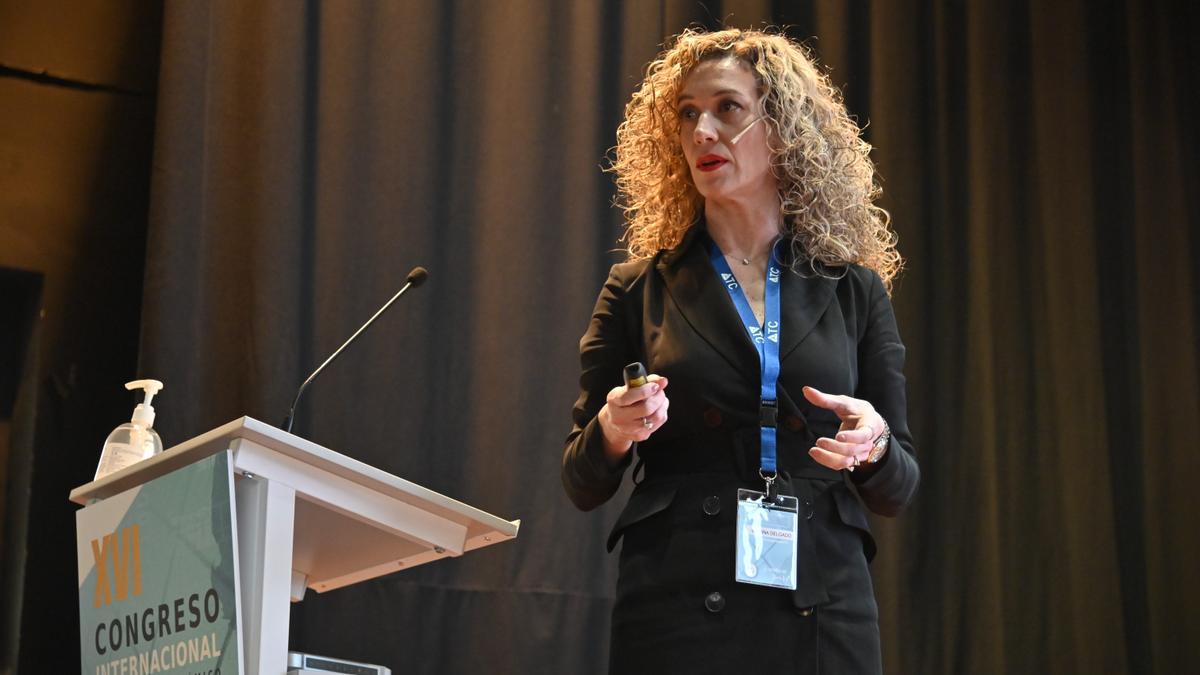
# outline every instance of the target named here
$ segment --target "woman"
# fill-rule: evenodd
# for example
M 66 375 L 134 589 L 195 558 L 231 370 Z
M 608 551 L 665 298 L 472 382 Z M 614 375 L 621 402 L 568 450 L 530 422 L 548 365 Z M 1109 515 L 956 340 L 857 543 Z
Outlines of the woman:
M 863 508 L 892 517 L 912 499 L 920 477 L 906 420 L 903 354 L 888 293 L 901 262 L 885 212 L 871 203 L 878 194 L 869 150 L 834 89 L 799 46 L 780 36 L 754 31 L 684 32 L 648 68 L 645 80 L 626 108 L 613 166 L 627 219 L 628 262 L 613 267 L 581 343 L 582 385 L 563 459 L 563 485 L 576 506 L 587 511 L 611 498 L 637 453 L 634 490 L 607 543 L 610 550 L 623 539 L 610 648 L 610 672 L 789 672 L 868 673 L 881 671 L 877 610 L 867 565 L 875 550 Z M 796 496 L 794 590 L 736 581 L 738 489 Z M 652 374 L 642 387 L 623 386 L 622 367 L 640 360 Z

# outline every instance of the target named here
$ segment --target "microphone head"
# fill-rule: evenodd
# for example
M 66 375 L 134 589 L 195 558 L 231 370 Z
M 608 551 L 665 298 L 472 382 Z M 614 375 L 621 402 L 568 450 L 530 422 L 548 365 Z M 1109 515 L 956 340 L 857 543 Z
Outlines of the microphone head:
M 421 285 L 426 279 L 428 275 L 427 270 L 423 267 L 418 266 L 410 272 L 406 280 L 407 283 L 414 287 Z

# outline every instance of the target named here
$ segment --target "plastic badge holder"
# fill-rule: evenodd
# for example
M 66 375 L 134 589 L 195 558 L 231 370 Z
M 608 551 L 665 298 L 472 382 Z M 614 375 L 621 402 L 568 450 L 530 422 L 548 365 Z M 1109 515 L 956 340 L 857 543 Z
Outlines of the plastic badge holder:
M 779 495 L 770 500 L 764 493 L 739 488 L 737 498 L 737 533 L 735 569 L 735 579 L 739 582 L 794 590 L 797 586 L 796 557 L 798 529 L 798 500 L 795 496 Z

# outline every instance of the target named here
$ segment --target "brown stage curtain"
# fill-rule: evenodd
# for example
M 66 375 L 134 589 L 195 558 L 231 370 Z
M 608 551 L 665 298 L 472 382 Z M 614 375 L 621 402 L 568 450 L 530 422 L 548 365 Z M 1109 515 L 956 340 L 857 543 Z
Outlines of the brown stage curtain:
M 255 2 L 224 1 L 166 5 L 140 369 L 167 382 L 159 424 L 169 444 L 246 413 L 276 423 L 301 379 L 397 288 L 412 265 L 426 265 L 431 276 L 312 387 L 295 430 L 317 442 L 524 524 L 518 541 L 307 600 L 293 611 L 293 645 L 304 650 L 387 664 L 400 672 L 604 673 L 615 563 L 601 543 L 618 505 L 585 515 L 571 509 L 558 484 L 559 455 L 575 390 L 578 342 L 620 231 L 609 179 L 598 171 L 628 96 L 662 38 L 690 24 L 784 24 L 814 47 L 868 130 L 908 267 L 893 298 L 909 350 L 910 414 L 925 475 L 920 499 L 901 519 L 876 523 L 881 553 L 875 563 L 886 667 L 890 673 L 1179 672 L 1196 637 L 1200 554 L 1186 485 L 1200 470 L 1194 430 L 1199 404 L 1196 199 L 1197 145 L 1194 117 L 1196 9 L 1143 3 L 765 2 Z

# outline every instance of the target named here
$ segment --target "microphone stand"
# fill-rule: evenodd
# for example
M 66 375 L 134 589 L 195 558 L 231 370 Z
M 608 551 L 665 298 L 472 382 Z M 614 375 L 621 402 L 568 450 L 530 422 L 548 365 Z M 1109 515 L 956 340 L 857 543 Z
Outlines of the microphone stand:
M 397 300 L 410 288 L 418 286 L 423 283 L 429 273 L 422 267 L 417 267 L 410 272 L 403 287 L 369 319 L 304 381 L 298 390 L 285 419 L 282 425 L 283 430 L 291 432 L 296 407 L 301 396 L 309 384 L 332 362 L 362 333 Z

